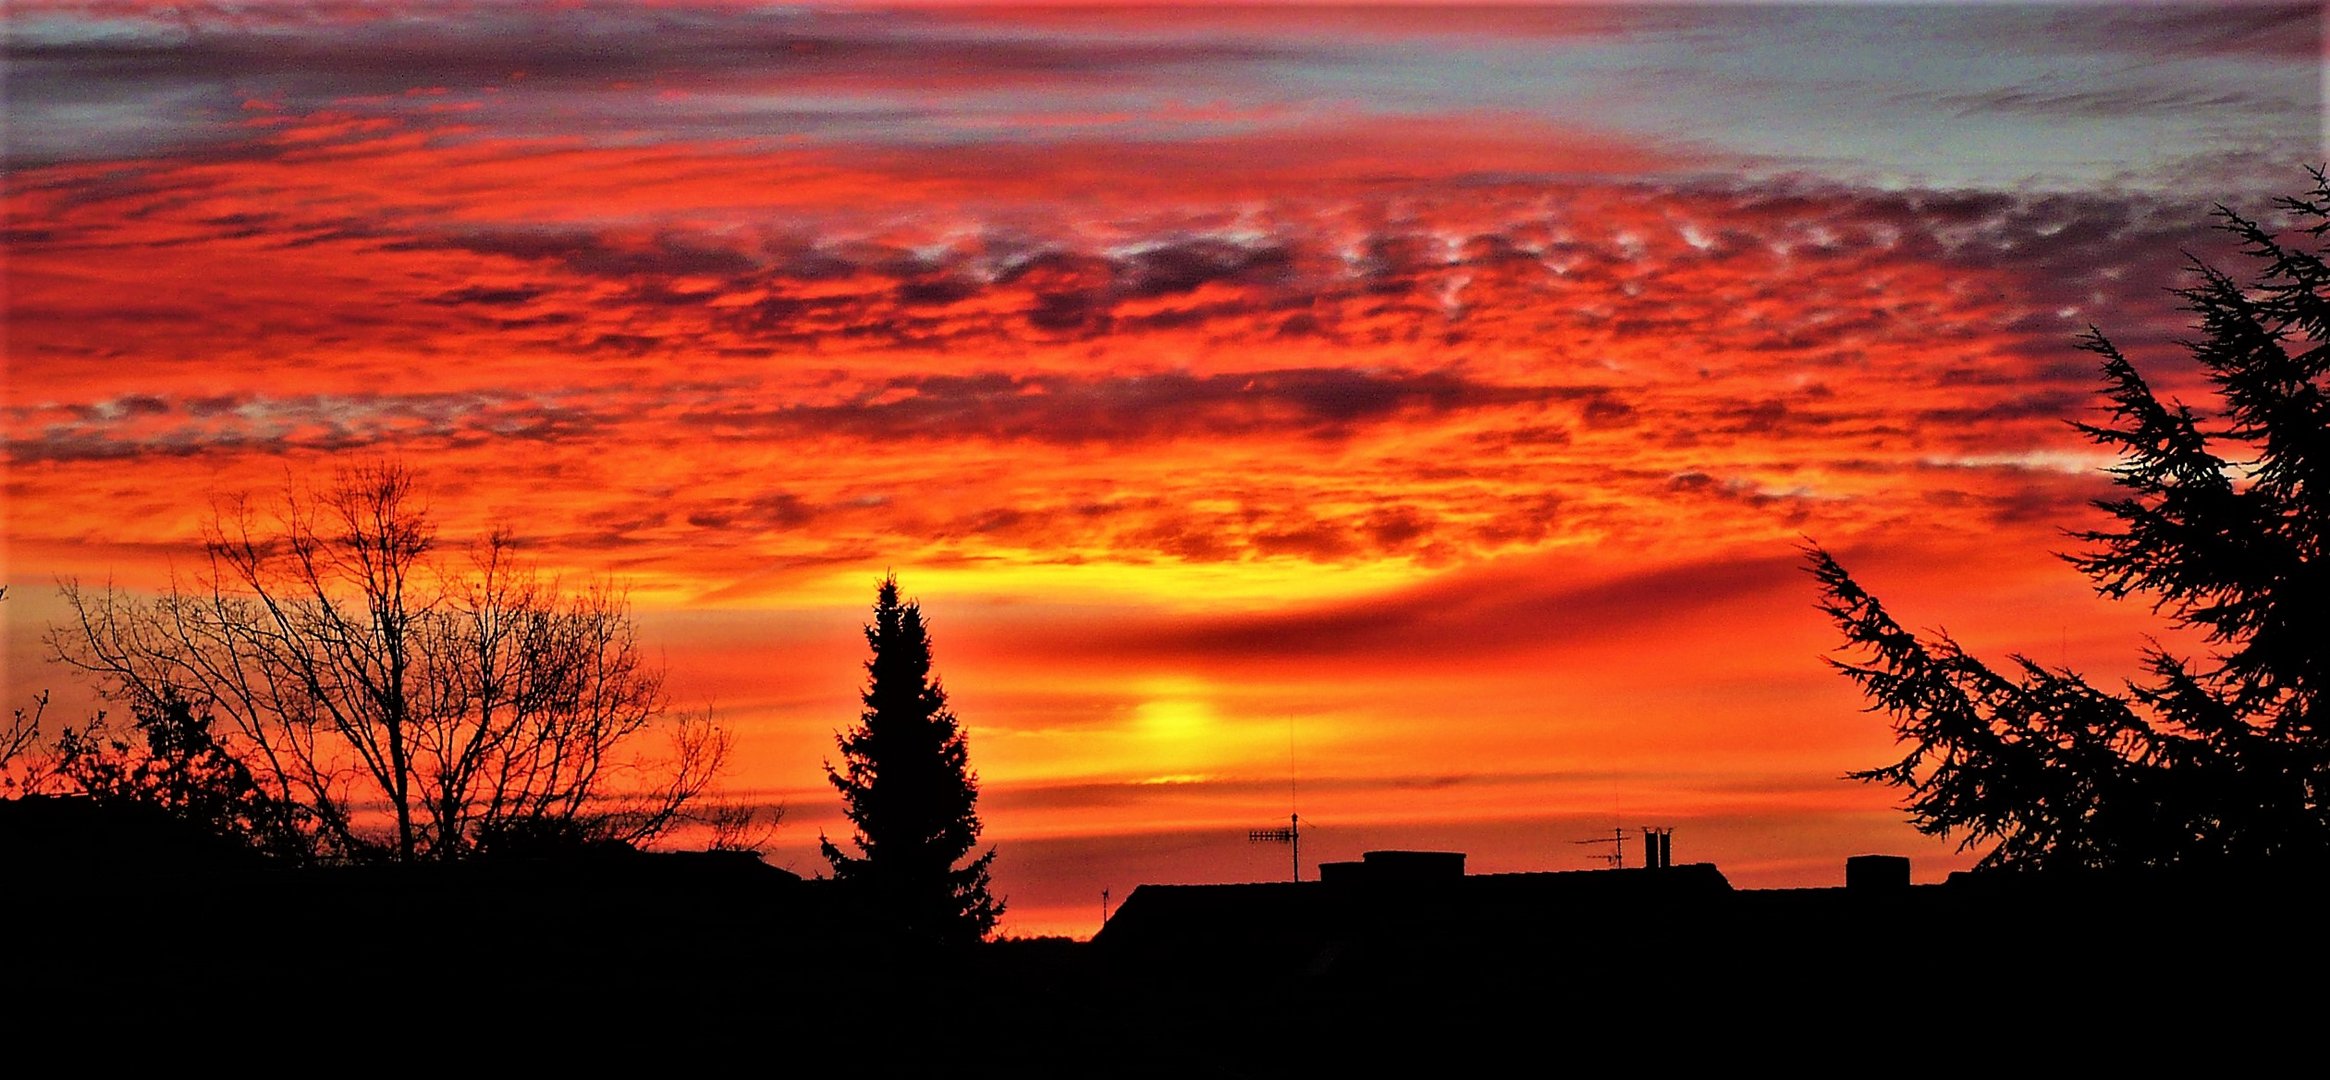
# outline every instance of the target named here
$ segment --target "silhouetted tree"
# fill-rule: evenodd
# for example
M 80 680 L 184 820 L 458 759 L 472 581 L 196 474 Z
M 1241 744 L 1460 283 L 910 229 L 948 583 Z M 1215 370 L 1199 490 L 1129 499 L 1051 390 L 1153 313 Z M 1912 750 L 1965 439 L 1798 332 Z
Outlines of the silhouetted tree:
M 2155 610 L 2204 633 L 2212 655 L 2197 663 L 2153 644 L 2144 654 L 2146 678 L 2115 691 L 2015 655 L 2011 674 L 1995 673 L 1943 634 L 1925 641 L 1905 630 L 1825 550 L 1807 550 L 1825 608 L 1860 659 L 1833 661 L 1893 722 L 1909 753 L 1891 765 L 1848 775 L 1903 787 L 1914 825 L 1931 834 L 1962 833 L 1962 847 L 1991 843 L 1981 863 L 1994 867 L 2144 866 L 2330 855 L 2330 732 L 2325 732 L 2320 696 L 2330 672 L 2330 577 L 2322 557 L 2330 504 L 2330 271 L 2320 251 L 2285 245 L 2260 225 L 2220 205 L 2215 215 L 2261 268 L 2245 283 L 2195 259 L 2199 284 L 2178 291 L 2202 335 L 2185 346 L 2207 372 L 2221 403 L 2214 416 L 2160 400 L 2104 334 L 2091 328 L 2080 346 L 2101 357 L 2111 417 L 2079 429 L 2121 455 L 2111 472 L 2122 495 L 2096 503 L 2118 527 L 2073 534 L 2095 547 L 2067 558 L 2111 598 L 2149 594 Z M 2330 230 L 2330 183 L 2317 168 L 2310 194 L 2278 201 L 2317 246 Z
M 38 785 L 40 770 L 24 770 L 18 766 L 41 742 L 42 724 L 49 698 L 47 691 L 34 695 L 32 707 L 13 707 L 4 725 L 0 725 L 0 792 L 20 792 Z
M 132 703 L 136 741 L 111 733 L 102 716 L 88 725 L 61 731 L 54 747 L 57 773 L 74 788 L 101 804 L 137 804 L 257 853 L 295 861 L 310 857 L 301 807 L 272 797 L 248 768 L 213 737 L 211 716 L 197 712 L 188 701 L 174 695 Z
M 211 715 L 225 719 L 232 736 L 208 742 L 241 770 L 202 774 L 239 785 L 246 776 L 273 804 L 289 806 L 314 856 L 408 861 L 646 840 L 669 829 L 707 785 L 725 755 L 727 736 L 705 720 L 670 717 L 660 674 L 642 655 L 623 596 L 603 584 L 570 594 L 519 564 L 507 535 L 498 532 L 458 562 L 436 560 L 434 527 L 403 467 L 382 462 L 344 470 L 323 491 L 291 491 L 266 515 L 243 499 L 222 504 L 208 525 L 204 569 L 151 599 L 63 586 L 73 619 L 48 633 L 53 657 L 96 675 L 107 696 L 132 703 L 149 735 L 193 728 L 148 723 L 183 703 L 208 741 Z M 668 755 L 636 753 L 636 738 L 660 727 L 673 737 Z
M 1005 906 L 989 892 L 993 848 L 958 867 L 980 836 L 977 776 L 968 768 L 966 739 L 932 671 L 931 645 L 917 602 L 901 602 L 894 574 L 880 584 L 872 622 L 864 631 L 872 653 L 859 724 L 836 738 L 844 766 L 825 765 L 830 781 L 843 796 L 859 854 L 852 856 L 821 834 L 821 849 L 839 879 L 856 887 L 891 924 L 946 940 L 978 940 L 992 931 Z
M 0 727 L 0 769 L 4 769 L 8 764 L 38 743 L 41 717 L 46 705 L 46 694 L 35 696 L 35 706 L 29 711 L 22 707 L 14 708 L 5 727 Z M 8 587 L 0 584 L 0 600 L 6 600 Z
M 11 708 L 5 722 L 0 722 L 0 793 L 26 794 L 35 792 L 54 775 L 54 759 L 36 753 L 43 745 L 43 723 L 50 698 L 49 693 L 44 690 L 32 696 L 30 707 L 19 706 Z M 0 584 L 0 601 L 7 598 L 10 587 Z

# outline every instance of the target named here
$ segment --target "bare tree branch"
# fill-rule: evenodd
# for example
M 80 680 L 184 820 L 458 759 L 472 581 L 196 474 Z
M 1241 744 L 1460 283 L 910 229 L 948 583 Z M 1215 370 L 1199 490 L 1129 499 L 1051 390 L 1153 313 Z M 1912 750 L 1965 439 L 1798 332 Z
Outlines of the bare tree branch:
M 627 596 L 610 582 L 570 591 L 521 562 L 510 534 L 499 530 L 459 558 L 444 558 L 411 474 L 393 462 L 345 469 L 318 492 L 288 488 L 270 515 L 239 498 L 218 503 L 205 534 L 207 559 L 197 576 L 149 599 L 62 583 L 70 620 L 46 636 L 52 657 L 92 675 L 105 695 L 143 707 L 179 700 L 227 721 L 220 741 L 269 797 L 299 807 L 317 857 L 443 859 L 550 844 L 644 843 L 672 829 L 725 761 L 729 737 L 707 716 L 672 716 L 661 675 L 638 646 Z M 672 745 L 660 755 L 636 750 L 652 729 L 666 731 Z

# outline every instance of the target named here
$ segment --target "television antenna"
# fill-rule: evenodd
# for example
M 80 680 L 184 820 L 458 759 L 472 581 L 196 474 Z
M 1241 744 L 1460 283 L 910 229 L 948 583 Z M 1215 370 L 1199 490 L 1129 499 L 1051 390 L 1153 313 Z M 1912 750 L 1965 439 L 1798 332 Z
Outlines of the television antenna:
M 1287 827 L 1249 830 L 1247 838 L 1249 843 L 1283 843 L 1292 847 L 1292 875 L 1295 882 L 1300 882 L 1299 840 L 1301 823 L 1298 815 L 1290 813 Z
M 1611 845 L 1609 852 L 1589 854 L 1585 857 L 1592 860 L 1599 861 L 1612 868 L 1620 868 L 1625 865 L 1624 858 L 1627 831 L 1622 827 L 1614 827 L 1610 836 L 1569 841 L 1574 845 Z
M 1287 827 L 1248 830 L 1248 843 L 1283 843 L 1291 846 L 1292 880 L 1297 883 L 1301 882 L 1299 844 L 1301 820 L 1297 811 L 1297 772 L 1295 766 L 1295 733 L 1292 713 L 1287 715 L 1287 730 L 1289 773 L 1289 802 L 1290 810 Z

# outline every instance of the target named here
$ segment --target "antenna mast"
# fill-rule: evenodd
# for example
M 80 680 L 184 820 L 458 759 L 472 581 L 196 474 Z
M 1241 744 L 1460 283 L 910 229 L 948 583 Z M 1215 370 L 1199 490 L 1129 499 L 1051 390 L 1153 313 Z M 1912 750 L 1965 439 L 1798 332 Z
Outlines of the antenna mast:
M 1602 862 L 1613 869 L 1625 866 L 1624 857 L 1627 836 L 1624 827 L 1614 827 L 1610 836 L 1569 841 L 1575 845 L 1611 845 L 1610 852 L 1589 854 L 1586 858 Z
M 1299 815 L 1289 814 L 1288 826 L 1281 828 L 1257 829 L 1248 831 L 1248 842 L 1253 843 L 1285 843 L 1293 846 L 1292 879 L 1296 882 L 1301 882 L 1299 847 L 1300 823 Z
M 1293 876 L 1296 882 L 1302 882 L 1302 816 L 1295 808 L 1295 715 L 1290 711 L 1286 717 L 1286 829 L 1247 829 L 1247 843 L 1279 843 L 1293 847 Z
M 1284 843 L 1290 845 L 1292 857 L 1292 880 L 1299 884 L 1301 880 L 1301 866 L 1299 848 L 1300 824 L 1297 799 L 1297 772 L 1295 766 L 1295 729 L 1292 714 L 1288 713 L 1287 720 L 1289 775 L 1289 802 L 1290 810 L 1287 827 L 1248 830 L 1248 843 Z
M 1644 847 L 1643 866 L 1649 869 L 1660 869 L 1671 867 L 1671 845 L 1672 827 L 1644 826 L 1642 830 Z M 1576 845 L 1610 845 L 1609 852 L 1592 854 L 1585 857 L 1601 862 L 1612 868 L 1624 868 L 1627 830 L 1621 827 L 1613 829 L 1610 836 L 1569 841 Z

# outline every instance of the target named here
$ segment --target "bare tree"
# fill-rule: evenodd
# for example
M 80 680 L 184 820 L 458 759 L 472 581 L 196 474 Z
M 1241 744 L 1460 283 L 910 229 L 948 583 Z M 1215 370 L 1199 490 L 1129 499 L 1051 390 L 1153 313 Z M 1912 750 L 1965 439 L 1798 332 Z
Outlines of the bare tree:
M 690 816 L 709 832 L 705 850 L 758 854 L 771 843 L 785 816 L 786 808 L 782 803 L 765 807 L 734 799 L 716 801 Z
M 0 724 L 0 793 L 19 795 L 41 793 L 58 778 L 58 761 L 44 740 L 44 722 L 51 694 L 45 689 L 32 696 L 30 706 L 13 706 L 6 721 Z M 63 733 L 67 736 L 86 734 L 84 729 L 68 725 Z M 8 597 L 10 586 L 0 585 L 0 601 Z
M 36 745 L 39 739 L 42 719 L 49 699 L 47 692 L 43 691 L 34 697 L 32 706 L 29 710 L 23 707 L 14 708 L 5 727 L 0 729 L 0 770 L 4 770 L 19 757 Z
M 625 595 L 603 583 L 571 593 L 518 561 L 508 534 L 498 531 L 462 558 L 444 560 L 411 472 L 393 462 L 343 469 L 321 490 L 290 488 L 269 508 L 240 497 L 219 504 L 206 530 L 203 568 L 151 599 L 63 584 L 72 620 L 49 631 L 52 656 L 94 675 L 106 696 L 136 703 L 184 699 L 228 721 L 227 746 L 274 799 L 302 807 L 317 855 L 330 858 L 448 859 L 545 843 L 645 842 L 672 827 L 726 758 L 729 738 L 708 718 L 671 712 L 660 669 L 641 654 Z M 658 730 L 669 738 L 664 754 L 637 752 Z

